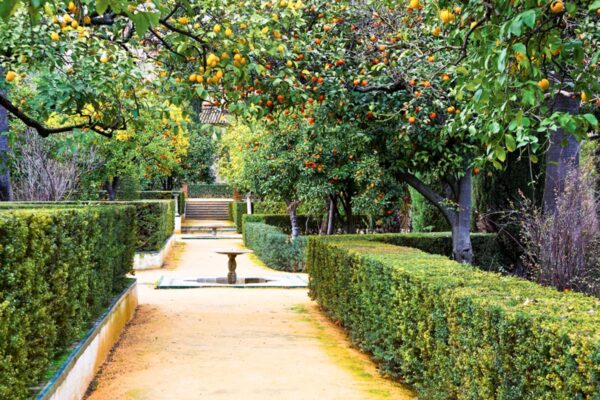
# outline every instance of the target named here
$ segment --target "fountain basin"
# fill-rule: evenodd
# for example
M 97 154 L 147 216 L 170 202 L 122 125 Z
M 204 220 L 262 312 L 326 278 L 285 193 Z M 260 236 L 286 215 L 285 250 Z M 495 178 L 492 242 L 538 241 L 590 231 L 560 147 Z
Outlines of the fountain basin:
M 308 285 L 308 279 L 306 274 L 281 274 L 279 275 L 271 275 L 259 277 L 251 276 L 248 277 L 238 276 L 234 283 L 228 283 L 228 277 L 214 276 L 197 276 L 193 277 L 171 276 L 162 276 L 156 286 L 157 289 L 182 289 L 205 288 L 268 288 L 306 288 Z

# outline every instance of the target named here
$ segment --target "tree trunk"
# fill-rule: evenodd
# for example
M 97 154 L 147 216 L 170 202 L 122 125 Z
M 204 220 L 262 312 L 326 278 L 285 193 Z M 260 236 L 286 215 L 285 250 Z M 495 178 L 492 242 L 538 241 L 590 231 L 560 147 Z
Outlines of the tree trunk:
M 0 201 L 13 201 L 13 196 L 12 187 L 8 165 L 9 147 L 7 133 L 9 128 L 8 117 L 8 112 L 4 107 L 0 106 Z M 0 76 L 4 76 L 2 67 L 0 67 Z M 1 90 L 0 94 L 4 94 Z
M 300 228 L 298 223 L 297 214 L 297 210 L 298 202 L 296 201 L 292 201 L 294 202 L 288 203 L 288 212 L 290 217 L 291 229 L 291 233 L 292 241 L 296 239 L 296 238 L 300 236 Z
M 549 146 L 546 155 L 546 165 L 544 191 L 543 198 L 544 212 L 547 214 L 552 214 L 556 212 L 557 202 L 557 196 L 561 194 L 564 190 L 567 175 L 578 167 L 580 146 L 573 135 L 566 133 L 563 129 L 558 129 L 551 133 Z M 566 112 L 570 114 L 579 114 L 579 99 L 568 96 L 558 93 L 554 99 L 554 103 L 552 108 L 552 112 Z
M 115 201 L 117 196 L 117 190 L 119 182 L 119 177 L 113 177 L 111 181 L 107 181 L 105 185 L 105 188 L 108 194 L 108 200 L 111 201 Z
M 336 202 L 336 197 L 335 195 L 331 195 L 329 199 L 328 215 L 327 226 L 327 235 L 331 235 L 334 233 L 335 225 Z
M 469 263 L 473 263 L 473 250 L 470 236 L 471 222 L 471 198 L 472 180 L 471 171 L 469 170 L 459 180 L 457 185 L 458 189 L 457 197 L 458 209 L 454 213 L 455 217 L 451 219 L 452 233 L 453 258 L 460 262 Z
M 472 177 L 470 169 L 464 172 L 465 174 L 450 186 L 448 200 L 457 204 L 457 209 L 445 205 L 446 198 L 435 191 L 430 187 L 415 176 L 407 173 L 400 174 L 400 178 L 411 186 L 441 211 L 444 216 L 451 226 L 452 232 L 452 256 L 456 261 L 464 263 L 472 263 L 474 256 L 470 237 L 471 219 L 471 195 Z

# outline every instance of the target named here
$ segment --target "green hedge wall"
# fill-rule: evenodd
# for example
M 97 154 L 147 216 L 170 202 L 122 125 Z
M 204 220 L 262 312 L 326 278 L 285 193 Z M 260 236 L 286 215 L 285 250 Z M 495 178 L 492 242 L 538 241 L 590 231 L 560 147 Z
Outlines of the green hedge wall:
M 342 324 L 359 347 L 372 354 L 383 370 L 393 376 L 403 378 L 417 389 L 422 399 L 598 399 L 600 392 L 600 300 L 579 294 L 561 292 L 521 279 L 478 270 L 437 255 L 426 254 L 418 250 L 369 241 L 310 237 L 308 247 L 308 269 L 310 276 L 310 294 L 331 317 Z
M 441 255 L 448 257 L 452 257 L 452 239 L 451 232 L 432 232 L 430 233 L 383 234 L 360 236 L 360 238 L 387 243 L 395 245 L 415 248 L 429 253 Z M 498 240 L 496 234 L 472 233 L 471 239 L 475 256 L 474 264 L 483 270 L 499 272 L 503 272 L 509 262 L 504 253 Z
M 188 193 L 191 198 L 231 198 L 233 195 L 233 189 L 230 185 L 226 184 L 192 184 L 188 186 Z
M 244 226 L 244 232 L 243 236 L 245 245 L 254 251 L 256 255 L 270 267 L 279 270 L 291 272 L 301 272 L 305 270 L 305 261 L 306 237 L 298 237 L 294 242 L 290 241 L 290 236 L 284 233 L 277 227 L 262 223 L 246 222 Z
M 243 217 L 243 226 L 247 223 L 262 223 L 276 227 L 288 235 L 291 234 L 291 223 L 289 215 L 271 214 L 255 214 L 249 215 L 245 214 Z M 297 217 L 301 232 L 305 235 L 308 234 L 318 234 L 318 224 L 315 219 L 305 215 L 298 215 Z M 308 221 L 308 230 L 306 230 Z
M 174 231 L 174 200 L 138 200 L 136 201 L 94 202 L 26 202 L 0 203 L 0 209 L 55 208 L 60 208 L 91 205 L 116 206 L 117 205 L 130 205 L 134 207 L 136 212 L 137 228 L 137 232 L 136 251 L 140 252 L 147 251 L 159 251 Z
M 229 205 L 230 220 L 233 221 L 237 229 L 237 233 L 243 233 L 243 216 L 247 214 L 247 202 L 231 202 Z M 254 207 L 254 204 L 251 206 Z
M 124 289 L 127 283 L 125 275 L 131 270 L 135 245 L 135 209 L 131 207 L 80 207 L 73 209 L 35 209 L 0 212 L 0 399 L 30 399 L 29 387 L 40 383 L 51 361 L 83 333 L 116 295 Z
M 180 191 L 139 191 L 141 201 L 142 200 L 171 200 L 176 193 L 178 195 L 177 199 L 177 203 L 179 214 L 181 215 L 185 213 L 185 199 L 186 201 L 185 193 Z

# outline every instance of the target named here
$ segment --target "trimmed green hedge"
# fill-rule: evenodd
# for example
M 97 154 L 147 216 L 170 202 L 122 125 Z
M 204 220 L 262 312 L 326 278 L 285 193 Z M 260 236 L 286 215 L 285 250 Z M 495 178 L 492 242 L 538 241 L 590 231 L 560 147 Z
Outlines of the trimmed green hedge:
M 255 214 L 249 215 L 245 214 L 243 217 L 243 227 L 247 223 L 262 223 L 273 226 L 278 228 L 288 235 L 291 234 L 291 223 L 289 215 L 271 214 Z M 305 234 L 318 234 L 318 224 L 315 219 L 305 215 L 298 215 L 297 218 L 301 232 Z M 307 222 L 309 223 L 307 232 Z
M 60 208 L 93 205 L 113 206 L 120 205 L 130 205 L 134 207 L 136 212 L 137 228 L 137 232 L 136 251 L 140 252 L 147 251 L 159 251 L 174 231 L 174 200 L 138 200 L 136 201 L 94 202 L 15 202 L 0 203 L 0 209 L 54 208 Z
M 135 209 L 131 207 L 87 207 L 0 211 L 0 399 L 21 399 L 30 398 L 29 388 L 42 380 L 52 360 L 67 349 L 84 332 L 115 296 L 125 288 L 127 283 L 126 275 L 132 267 L 135 244 Z
M 233 195 L 233 189 L 230 185 L 226 184 L 192 184 L 188 186 L 188 193 L 191 198 L 231 198 Z
M 185 199 L 186 201 L 185 193 L 180 191 L 139 191 L 140 199 L 145 200 L 170 200 L 174 198 L 173 196 L 176 194 L 178 195 L 177 199 L 177 203 L 179 214 L 181 215 L 185 213 Z
M 432 232 L 430 233 L 383 234 L 358 236 L 359 238 L 392 244 L 395 245 L 415 248 L 428 253 L 443 255 L 447 257 L 452 257 L 452 239 L 451 232 Z M 499 272 L 503 271 L 509 262 L 503 252 L 495 234 L 477 233 L 471 233 L 471 239 L 475 256 L 474 264 L 483 270 Z
M 305 270 L 305 261 L 306 237 L 298 237 L 295 241 L 291 241 L 289 235 L 284 233 L 277 227 L 261 223 L 247 222 L 244 226 L 244 231 L 243 236 L 245 245 L 254 251 L 256 255 L 270 267 L 279 270 L 291 272 L 301 272 Z
M 247 214 L 247 202 L 229 202 L 229 210 L 230 220 L 233 221 L 237 229 L 237 233 L 243 233 L 243 216 Z M 251 206 L 254 207 L 254 204 Z
M 525 280 L 484 271 L 414 249 L 357 239 L 310 237 L 308 245 L 308 269 L 310 276 L 310 294 L 331 317 L 342 324 L 359 347 L 372 354 L 383 370 L 393 376 L 401 377 L 416 388 L 423 399 L 597 399 L 600 394 L 600 300 L 575 293 L 566 294 Z

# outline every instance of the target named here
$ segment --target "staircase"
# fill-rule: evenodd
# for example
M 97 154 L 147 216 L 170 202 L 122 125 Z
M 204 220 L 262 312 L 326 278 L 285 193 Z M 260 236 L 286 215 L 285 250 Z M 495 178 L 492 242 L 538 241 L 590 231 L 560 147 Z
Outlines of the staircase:
M 232 200 L 226 199 L 188 199 L 186 202 L 185 217 L 186 219 L 201 220 L 208 220 L 225 221 L 229 219 L 229 205 Z

